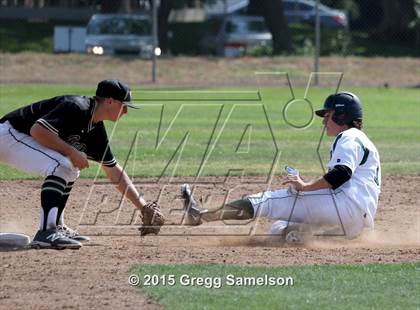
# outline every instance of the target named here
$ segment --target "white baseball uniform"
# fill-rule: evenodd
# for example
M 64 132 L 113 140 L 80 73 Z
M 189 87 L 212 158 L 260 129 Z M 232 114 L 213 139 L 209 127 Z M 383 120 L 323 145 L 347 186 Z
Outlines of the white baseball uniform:
M 336 189 L 323 189 L 315 191 L 301 192 L 297 195 L 288 189 L 283 189 L 275 191 L 264 192 L 248 197 L 254 208 L 254 216 L 264 216 L 271 219 L 301 223 L 317 226 L 343 226 L 345 235 L 350 239 L 360 234 L 364 226 L 373 228 L 380 190 L 381 172 L 379 153 L 374 145 L 363 132 L 355 128 L 350 128 L 337 135 L 331 147 L 330 153 L 331 157 L 328 166 L 329 171 L 337 165 L 343 165 L 351 169 L 352 175 L 350 179 Z

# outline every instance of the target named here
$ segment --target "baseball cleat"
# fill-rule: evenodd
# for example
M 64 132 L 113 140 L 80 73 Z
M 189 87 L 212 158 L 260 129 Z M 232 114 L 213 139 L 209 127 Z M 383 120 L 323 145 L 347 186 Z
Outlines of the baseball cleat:
M 181 193 L 182 197 L 184 200 L 184 208 L 185 214 L 183 220 L 183 224 L 185 225 L 189 225 L 194 226 L 202 224 L 202 220 L 201 218 L 204 213 L 208 212 L 208 210 L 206 209 L 200 209 L 197 202 L 195 201 L 189 184 L 183 184 L 181 187 Z
M 282 240 L 289 244 L 300 245 L 304 244 L 308 236 L 308 231 L 307 233 L 308 228 L 305 224 L 294 222 L 290 222 L 281 220 L 277 220 L 277 221 L 273 223 L 271 227 L 270 234 L 280 236 Z
M 39 230 L 36 234 L 31 244 L 31 248 L 42 249 L 59 249 L 57 250 L 66 249 L 79 249 L 83 244 L 78 241 L 74 240 L 64 235 L 59 229 L 53 228 L 45 231 Z
M 303 223 L 289 222 L 289 224 L 286 231 L 285 239 L 286 243 L 297 245 L 302 245 L 310 241 L 312 237 L 312 230 L 310 225 Z
M 274 222 L 271 227 L 270 232 L 271 235 L 277 235 L 285 237 L 287 229 L 291 225 L 288 221 L 278 220 Z
M 86 242 L 90 241 L 90 238 L 86 236 L 82 235 L 77 231 L 65 225 L 58 225 L 57 228 L 57 230 L 61 231 L 65 236 L 71 239 L 81 242 Z
M 296 230 L 291 230 L 286 234 L 285 239 L 286 243 L 298 245 L 300 245 L 304 244 L 305 241 L 304 234 L 303 232 Z

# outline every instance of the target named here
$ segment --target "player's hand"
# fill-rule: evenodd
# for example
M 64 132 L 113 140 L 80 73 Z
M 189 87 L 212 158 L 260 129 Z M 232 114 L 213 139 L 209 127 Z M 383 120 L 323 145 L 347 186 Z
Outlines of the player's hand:
M 295 190 L 299 191 L 303 191 L 306 184 L 299 176 L 296 176 L 288 175 L 283 183 L 283 185 L 290 184 Z
M 69 157 L 74 167 L 78 168 L 80 170 L 90 167 L 87 159 L 87 155 L 83 152 L 82 152 L 75 149 L 69 155 Z

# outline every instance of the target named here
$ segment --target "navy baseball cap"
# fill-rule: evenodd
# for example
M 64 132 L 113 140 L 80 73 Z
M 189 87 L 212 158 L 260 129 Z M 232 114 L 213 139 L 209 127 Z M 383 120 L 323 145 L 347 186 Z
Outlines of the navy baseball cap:
M 124 83 L 118 80 L 104 80 L 100 82 L 99 81 L 96 92 L 96 96 L 104 98 L 112 98 L 116 100 L 121 101 L 125 105 L 132 108 L 139 109 L 140 107 L 131 101 L 131 92 L 129 86 Z

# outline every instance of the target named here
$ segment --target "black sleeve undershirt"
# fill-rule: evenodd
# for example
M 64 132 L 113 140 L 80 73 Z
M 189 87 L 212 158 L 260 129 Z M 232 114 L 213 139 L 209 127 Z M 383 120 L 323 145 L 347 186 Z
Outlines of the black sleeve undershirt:
M 335 190 L 350 179 L 352 175 L 352 172 L 350 168 L 344 165 L 336 165 L 335 167 L 323 176 L 323 178 L 333 187 L 331 188 Z

